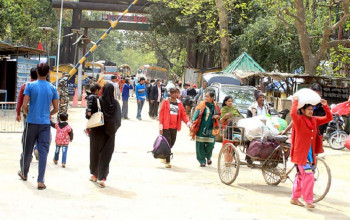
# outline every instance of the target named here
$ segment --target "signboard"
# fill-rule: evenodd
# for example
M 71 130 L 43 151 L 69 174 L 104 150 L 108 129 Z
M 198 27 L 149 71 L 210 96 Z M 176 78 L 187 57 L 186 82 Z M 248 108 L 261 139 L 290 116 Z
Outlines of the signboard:
M 39 60 L 30 59 L 19 57 L 17 60 L 17 75 L 16 94 L 16 100 L 17 100 L 19 92 L 21 85 L 25 83 L 30 81 L 31 77 L 30 76 L 30 72 L 31 68 L 36 68 L 39 63 Z
M 334 100 L 348 100 L 349 96 L 349 90 L 348 88 L 344 88 L 328 87 L 323 87 L 322 96 L 324 99 L 329 100 L 327 99 Z
M 121 22 L 138 23 L 149 23 L 148 21 L 148 17 L 146 16 L 124 16 L 121 20 Z M 102 20 L 105 21 L 116 21 L 122 15 L 109 15 L 103 14 L 102 16 Z

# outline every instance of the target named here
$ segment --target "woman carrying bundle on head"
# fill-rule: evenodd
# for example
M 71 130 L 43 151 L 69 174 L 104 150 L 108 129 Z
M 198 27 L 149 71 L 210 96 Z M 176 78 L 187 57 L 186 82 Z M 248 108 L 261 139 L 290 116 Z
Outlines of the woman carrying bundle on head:
M 313 189 L 315 180 L 313 171 L 317 162 L 316 159 L 316 154 L 323 152 L 322 145 L 319 144 L 317 132 L 319 126 L 332 120 L 333 117 L 326 100 L 321 100 L 322 107 L 323 107 L 327 115 L 321 117 L 313 116 L 314 106 L 310 104 L 305 104 L 298 112 L 298 104 L 299 100 L 298 96 L 294 96 L 292 105 L 291 114 L 293 122 L 292 142 L 291 153 L 291 160 L 295 165 L 298 172 L 294 182 L 291 204 L 301 206 L 305 205 L 298 200 L 302 196 L 308 208 L 314 208 L 313 199 Z

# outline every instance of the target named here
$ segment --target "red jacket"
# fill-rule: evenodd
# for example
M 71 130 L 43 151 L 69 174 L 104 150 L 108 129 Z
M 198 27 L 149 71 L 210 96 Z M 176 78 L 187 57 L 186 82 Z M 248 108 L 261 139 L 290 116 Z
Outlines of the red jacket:
M 17 104 L 16 108 L 17 116 L 19 116 L 21 112 L 22 104 L 23 106 L 24 95 L 24 91 L 27 83 L 25 83 L 21 85 L 20 90 L 18 96 Z M 30 82 L 36 81 L 34 80 L 30 80 Z
M 298 115 L 297 112 L 298 101 L 293 101 L 291 111 L 291 115 L 293 122 L 292 142 L 291 153 L 291 161 L 296 164 L 301 165 L 306 165 L 307 160 L 307 156 L 312 144 L 312 149 L 314 161 L 316 163 L 315 147 L 316 145 L 316 137 L 318 126 L 325 124 L 332 120 L 333 118 L 332 114 L 328 105 L 324 106 L 323 107 L 326 113 L 326 116 L 320 117 L 316 117 L 308 118 L 302 115 Z
M 159 115 L 159 122 L 160 126 L 159 129 L 161 130 L 165 129 L 169 129 L 170 119 L 170 103 L 169 99 L 165 99 L 163 102 Z M 186 113 L 182 103 L 178 100 L 177 101 L 179 110 L 178 111 L 177 126 L 177 130 L 180 131 L 181 129 L 181 123 L 182 119 L 185 123 L 189 123 L 189 119 Z

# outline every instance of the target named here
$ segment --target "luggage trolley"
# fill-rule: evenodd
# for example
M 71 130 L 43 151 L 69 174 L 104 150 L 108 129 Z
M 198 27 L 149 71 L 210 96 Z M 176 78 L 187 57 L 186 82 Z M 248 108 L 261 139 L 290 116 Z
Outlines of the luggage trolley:
M 286 142 L 289 136 L 281 135 L 274 136 L 271 141 L 274 141 L 277 145 L 267 158 L 252 157 L 246 153 L 250 143 L 245 137 L 245 129 L 236 125 L 241 118 L 232 118 L 232 121 L 226 127 L 224 131 L 224 140 L 228 142 L 221 148 L 218 159 L 218 172 L 220 179 L 224 184 L 229 185 L 235 181 L 238 175 L 240 166 L 245 165 L 253 169 L 261 169 L 265 182 L 270 185 L 277 185 L 282 182 L 284 184 L 288 178 L 293 184 L 296 171 L 295 165 L 288 160 L 291 146 Z M 317 165 L 314 172 L 315 179 L 314 194 L 314 202 L 319 202 L 325 197 L 329 190 L 331 183 L 331 171 L 323 158 L 317 156 Z M 240 160 L 240 154 L 251 158 L 251 163 L 249 163 L 245 160 Z

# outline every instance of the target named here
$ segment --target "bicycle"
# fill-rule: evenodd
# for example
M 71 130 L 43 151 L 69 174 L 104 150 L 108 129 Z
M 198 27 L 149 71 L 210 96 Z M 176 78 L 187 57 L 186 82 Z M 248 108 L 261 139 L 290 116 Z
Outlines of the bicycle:
M 231 135 L 226 135 L 224 139 L 231 142 L 224 145 L 220 151 L 218 161 L 218 173 L 221 180 L 224 184 L 229 185 L 235 181 L 239 173 L 239 169 L 241 165 L 246 165 L 253 169 L 261 169 L 265 182 L 269 185 L 277 185 L 281 183 L 285 183 L 288 178 L 292 183 L 294 182 L 291 177 L 291 173 L 296 170 L 295 165 L 288 167 L 289 154 L 291 146 L 286 141 L 288 140 L 288 136 L 282 135 L 275 136 L 273 141 L 277 142 L 279 144 L 266 159 L 248 156 L 252 159 L 253 163 L 251 164 L 240 160 L 239 152 L 247 155 L 247 149 L 250 142 L 244 138 L 244 128 L 236 126 L 234 122 L 233 125 L 225 127 L 225 134 L 233 134 Z M 314 187 L 314 203 L 321 201 L 327 194 L 331 185 L 331 171 L 325 160 L 320 157 L 317 157 L 317 164 L 314 171 L 315 182 Z

